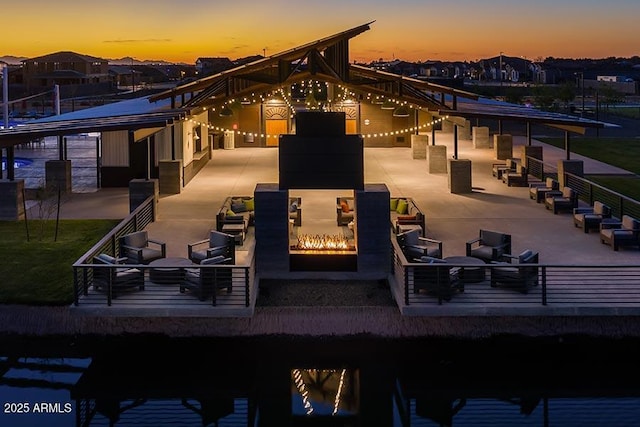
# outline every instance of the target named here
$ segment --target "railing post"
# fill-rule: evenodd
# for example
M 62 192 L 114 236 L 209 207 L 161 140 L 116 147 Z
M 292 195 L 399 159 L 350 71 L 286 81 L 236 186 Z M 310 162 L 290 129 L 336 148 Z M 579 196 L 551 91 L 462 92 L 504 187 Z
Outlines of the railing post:
M 77 267 L 73 267 L 74 282 L 73 286 L 74 290 L 74 305 L 77 306 L 79 305 L 79 295 L 78 274 Z
M 218 277 L 219 269 L 216 267 L 210 267 L 208 268 L 213 268 L 213 284 L 212 301 L 212 305 L 215 306 L 217 305 L 217 301 L 216 296 L 217 291 Z M 204 267 L 200 266 L 199 268 L 201 269 L 200 274 L 201 276 L 203 273 L 202 268 L 207 268 L 207 266 Z
M 542 274 L 541 280 L 542 294 L 542 305 L 547 305 L 547 294 L 546 273 L 546 266 L 541 267 Z
M 405 305 L 409 306 L 409 292 L 408 275 L 409 267 L 404 267 L 404 291 L 405 301 Z
M 249 268 L 245 268 L 244 270 L 245 282 L 245 307 L 249 307 L 250 305 L 250 293 L 249 272 Z M 232 272 L 232 276 L 231 280 L 233 280 L 233 274 Z

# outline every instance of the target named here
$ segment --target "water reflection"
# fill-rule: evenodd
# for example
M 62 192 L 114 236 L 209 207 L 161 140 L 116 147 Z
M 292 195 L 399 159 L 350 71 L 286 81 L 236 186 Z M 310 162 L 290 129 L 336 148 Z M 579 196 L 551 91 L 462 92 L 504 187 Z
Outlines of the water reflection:
M 73 348 L 62 346 L 34 352 L 38 346 L 3 345 L 7 355 L 0 358 L 0 398 L 4 405 L 0 420 L 2 426 L 44 425 L 51 426 L 420 426 L 552 426 L 619 426 L 636 425 L 640 415 L 640 389 L 636 380 L 637 343 L 583 342 L 574 346 L 506 341 L 494 343 L 431 341 L 410 342 L 322 340 L 295 342 L 280 338 L 254 341 L 224 340 L 172 340 L 146 339 L 86 342 Z M 25 357 L 27 351 L 41 354 Z

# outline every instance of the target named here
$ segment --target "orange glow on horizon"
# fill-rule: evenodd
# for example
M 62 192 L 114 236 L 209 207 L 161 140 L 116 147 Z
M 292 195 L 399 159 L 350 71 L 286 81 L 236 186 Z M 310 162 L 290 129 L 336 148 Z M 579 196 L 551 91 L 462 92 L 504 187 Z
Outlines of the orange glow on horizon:
M 202 0 L 189 0 L 178 3 L 167 0 L 155 0 L 152 8 L 145 2 L 113 0 L 98 4 L 76 0 L 33 0 L 29 7 L 12 4 L 2 6 L 5 37 L 0 55 L 33 57 L 64 50 L 110 59 L 126 57 L 163 60 L 193 64 L 198 57 L 227 57 L 234 59 L 264 53 L 268 56 L 348 29 L 379 18 L 369 30 L 352 39 L 350 46 L 350 60 L 365 63 L 381 58 L 385 60 L 398 59 L 410 61 L 448 60 L 471 61 L 503 54 L 531 59 L 554 57 L 579 58 L 629 57 L 640 55 L 640 39 L 634 34 L 636 16 L 640 16 L 640 2 L 614 0 L 604 5 L 583 4 L 577 0 L 544 0 L 535 4 L 519 6 L 508 11 L 489 2 L 481 7 L 469 0 L 459 2 L 457 6 L 425 4 L 411 0 L 400 0 L 397 4 L 358 0 L 349 3 L 327 0 L 323 4 L 324 18 L 317 8 L 291 1 L 258 2 L 248 1 L 230 5 Z M 332 9 L 341 13 L 328 13 Z

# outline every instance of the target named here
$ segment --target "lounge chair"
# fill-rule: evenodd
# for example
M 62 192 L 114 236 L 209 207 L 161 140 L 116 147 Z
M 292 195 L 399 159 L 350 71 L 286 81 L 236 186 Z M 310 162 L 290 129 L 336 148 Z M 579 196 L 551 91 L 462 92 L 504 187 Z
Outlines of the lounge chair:
M 442 258 L 442 241 L 424 237 L 421 237 L 421 230 L 417 229 L 414 229 L 398 234 L 397 239 L 408 261 L 424 256 L 428 256 L 436 258 Z
M 568 211 L 572 212 L 574 208 L 578 208 L 578 193 L 569 187 L 565 186 L 561 192 L 555 191 L 550 191 L 546 193 L 545 200 L 545 205 L 546 209 L 552 210 L 554 214 L 556 214 L 561 211 Z
M 453 267 L 444 260 L 437 258 L 425 256 L 415 260 L 420 263 L 429 264 L 428 266 L 419 266 L 413 268 L 413 292 L 418 293 L 423 290 L 427 293 L 437 297 L 441 305 L 442 300 L 449 301 L 453 294 L 464 291 L 464 282 L 459 279 L 459 268 Z
M 496 163 L 492 164 L 492 175 L 498 179 L 502 179 L 502 174 L 510 172 L 516 172 L 517 161 L 512 158 L 510 158 L 501 163 Z
M 126 265 L 127 258 L 116 258 L 106 254 L 101 254 L 93 258 L 93 264 L 100 265 L 107 265 L 104 267 L 94 267 L 92 271 L 93 275 L 93 286 L 94 290 L 107 294 L 108 300 L 108 304 L 111 305 L 111 299 L 115 298 L 121 293 L 125 291 L 138 290 L 144 290 L 144 271 L 137 268 L 132 268 Z M 120 265 L 122 267 L 114 267 Z
M 593 207 L 578 208 L 574 208 L 573 213 L 574 226 L 584 229 L 584 233 L 589 233 L 589 229 L 599 229 L 601 223 L 604 218 L 611 218 L 611 208 L 607 205 L 599 201 L 595 201 Z
M 496 261 L 500 261 L 503 255 L 511 252 L 511 235 L 505 233 L 480 229 L 478 238 L 466 242 L 466 256 L 477 258 L 481 259 L 486 262 Z
M 215 295 L 214 290 L 226 288 L 228 294 L 232 292 L 232 273 L 230 268 L 205 268 L 192 268 L 186 269 L 184 278 L 180 284 L 180 292 L 183 293 L 188 289 L 202 301 Z M 200 266 L 226 264 L 231 263 L 231 259 L 221 255 L 205 259 L 200 262 Z
M 502 175 L 502 181 L 509 186 L 528 186 L 528 171 L 526 167 L 522 165 L 518 165 L 515 171 L 505 171 Z
M 127 258 L 127 262 L 131 264 L 148 264 L 152 261 L 157 259 L 166 257 L 166 244 L 160 241 L 149 239 L 147 231 L 139 231 L 125 235 L 120 238 L 120 255 Z
M 235 261 L 235 243 L 234 236 L 226 233 L 221 232 L 211 229 L 209 238 L 192 243 L 187 245 L 188 258 L 193 262 L 197 264 L 200 264 L 202 260 L 215 257 L 221 255 L 232 260 L 233 264 Z
M 541 203 L 545 198 L 546 193 L 550 191 L 559 191 L 559 182 L 553 178 L 547 177 L 544 182 L 540 183 L 529 183 L 529 194 L 531 199 L 536 201 L 537 203 Z
M 538 264 L 539 260 L 539 254 L 530 250 L 524 250 L 521 254 L 517 255 L 506 254 L 502 257 L 508 261 L 502 262 L 491 262 L 490 283 L 490 287 L 504 287 L 517 290 L 526 294 L 531 287 L 538 285 L 539 270 L 537 266 L 532 266 L 529 264 Z
M 619 247 L 624 246 L 636 246 L 640 247 L 640 221 L 628 215 L 623 215 L 620 223 L 612 222 L 602 222 L 600 225 L 600 239 L 602 243 L 612 246 L 614 251 L 618 251 Z

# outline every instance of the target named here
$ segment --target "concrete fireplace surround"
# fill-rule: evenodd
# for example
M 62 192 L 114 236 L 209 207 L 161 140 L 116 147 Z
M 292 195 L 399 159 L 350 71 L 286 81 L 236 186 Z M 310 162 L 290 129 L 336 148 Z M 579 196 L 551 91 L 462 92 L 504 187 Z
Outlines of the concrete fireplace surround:
M 364 154 L 362 137 L 358 135 L 346 135 L 344 131 L 345 118 L 343 113 L 299 112 L 296 119 L 297 123 L 296 135 L 284 135 L 280 137 L 279 156 L 279 183 L 258 183 L 255 189 L 256 270 L 261 278 L 303 278 L 386 279 L 389 273 L 390 243 L 389 190 L 385 184 L 365 184 L 363 165 Z M 290 249 L 288 206 L 289 191 L 296 190 L 344 190 L 353 191 L 354 196 L 355 251 L 303 251 Z M 314 221 L 307 216 L 304 221 Z

